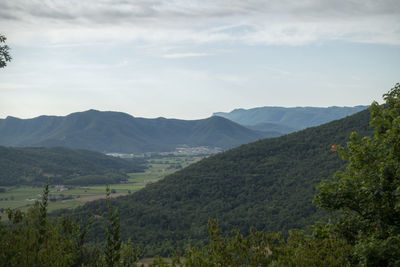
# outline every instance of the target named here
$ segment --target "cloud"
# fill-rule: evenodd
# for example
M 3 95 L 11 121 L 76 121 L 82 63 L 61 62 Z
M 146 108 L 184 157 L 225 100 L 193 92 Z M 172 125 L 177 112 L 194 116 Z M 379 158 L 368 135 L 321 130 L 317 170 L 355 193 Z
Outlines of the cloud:
M 396 0 L 377 1 L 373 0 L 306 0 L 302 1 L 282 0 L 267 1 L 263 0 L 195 0 L 191 1 L 183 0 L 58 0 L 2 0 L 0 4 L 0 25 L 14 41 L 24 43 L 30 40 L 41 42 L 63 43 L 96 40 L 110 40 L 132 42 L 143 42 L 173 44 L 182 42 L 199 43 L 230 41 L 248 44 L 272 44 L 301 45 L 328 40 L 344 40 L 352 42 L 361 42 L 395 44 L 400 44 L 400 2 Z
M 282 75 L 288 76 L 289 75 L 293 75 L 293 73 L 277 68 L 268 67 L 264 67 L 266 71 L 272 73 Z
M 174 59 L 179 58 L 196 57 L 209 56 L 214 54 L 206 53 L 176 53 L 174 54 L 166 54 L 162 56 L 165 58 L 169 58 Z

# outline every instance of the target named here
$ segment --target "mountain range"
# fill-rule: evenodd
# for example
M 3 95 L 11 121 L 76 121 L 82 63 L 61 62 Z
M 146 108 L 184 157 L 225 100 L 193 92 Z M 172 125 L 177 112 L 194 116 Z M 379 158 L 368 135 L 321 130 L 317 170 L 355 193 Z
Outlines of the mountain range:
M 137 118 L 125 113 L 115 112 L 103 112 L 95 110 L 73 113 L 67 116 L 42 116 L 30 119 L 22 119 L 11 117 L 0 119 L 0 145 L 7 146 L 61 147 L 78 148 L 110 153 L 112 152 L 123 153 L 152 152 L 171 151 L 180 145 L 217 147 L 227 149 L 264 138 L 277 136 L 280 134 L 273 131 L 258 131 L 249 129 L 222 117 L 215 116 L 200 120 L 183 120 L 159 118 L 153 119 Z
M 201 245 L 207 242 L 207 220 L 214 218 L 218 219 L 222 230 L 239 229 L 241 233 L 247 234 L 251 226 L 255 226 L 258 230 L 271 231 L 285 231 L 296 228 L 304 228 L 317 220 L 323 220 L 328 215 L 311 204 L 320 180 L 331 178 L 336 171 L 344 168 L 345 164 L 331 148 L 333 144 L 345 146 L 351 132 L 355 131 L 361 136 L 371 135 L 373 130 L 369 125 L 369 109 L 354 115 L 319 126 L 310 128 L 280 137 L 260 140 L 204 159 L 153 184 L 148 185 L 143 189 L 129 196 L 113 200 L 113 205 L 119 208 L 122 236 L 142 245 L 147 255 L 166 255 L 176 249 L 182 249 L 190 245 Z M 75 210 L 72 216 L 88 218 L 91 213 L 96 218 L 90 237 L 93 240 L 105 238 L 102 228 L 107 211 L 105 201 L 95 201 Z
M 338 107 L 336 106 L 324 108 L 318 107 L 295 107 L 291 108 L 281 107 L 270 107 L 266 106 L 249 109 L 236 109 L 230 112 L 217 112 L 212 115 L 223 117 L 252 129 L 263 131 L 273 131 L 285 134 L 310 127 L 319 125 L 351 115 L 369 107 L 367 106 L 343 107 Z
M 366 108 L 368 106 L 357 106 L 355 107 L 335 107 L 325 108 L 303 107 L 292 108 L 274 107 L 257 108 L 246 110 L 238 109 L 228 113 L 215 112 L 213 117 L 199 120 L 184 120 L 160 118 L 153 119 L 139 118 L 120 112 L 104 112 L 93 110 L 73 113 L 66 116 L 42 116 L 30 119 L 21 119 L 9 116 L 5 119 L 0 119 L 0 145 L 22 147 L 30 146 L 37 147 L 64 147 L 85 149 L 108 153 L 135 153 L 171 151 L 182 145 L 217 147 L 225 150 L 264 138 L 275 137 L 344 117 Z

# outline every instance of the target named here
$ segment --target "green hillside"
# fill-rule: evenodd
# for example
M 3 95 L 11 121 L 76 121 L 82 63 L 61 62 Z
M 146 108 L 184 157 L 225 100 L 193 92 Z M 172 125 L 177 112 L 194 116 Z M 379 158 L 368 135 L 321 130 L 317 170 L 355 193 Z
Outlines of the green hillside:
M 244 125 L 248 128 L 253 130 L 269 132 L 267 131 L 274 132 L 278 135 L 276 136 L 278 136 L 294 132 L 300 129 L 298 129 L 284 125 L 285 124 L 261 122 L 263 123 L 258 123 L 254 125 Z
M 364 111 L 350 117 L 274 139 L 264 139 L 205 159 L 159 181 L 130 196 L 120 198 L 113 203 L 119 208 L 122 236 L 143 244 L 148 255 L 165 254 L 177 248 L 183 248 L 189 244 L 196 245 L 205 242 L 207 234 L 205 228 L 209 218 L 218 218 L 223 230 L 237 228 L 243 233 L 247 232 L 251 226 L 256 226 L 259 230 L 274 231 L 284 231 L 294 228 L 302 228 L 325 215 L 312 204 L 316 185 L 324 178 L 331 177 L 335 171 L 344 167 L 344 163 L 330 149 L 333 144 L 344 144 L 353 130 L 362 135 L 372 134 L 372 130 L 369 126 L 369 111 Z M 75 211 L 75 216 L 102 215 L 106 207 L 103 201 L 90 202 Z M 91 239 L 104 238 L 101 230 L 102 219 L 96 219 Z
M 277 136 L 276 133 L 255 131 L 247 128 L 221 117 L 215 117 L 199 120 L 183 120 L 159 118 L 154 119 L 136 118 L 124 113 L 116 112 L 102 112 L 94 110 L 74 113 L 64 117 L 44 116 L 31 119 L 21 119 L 10 117 L 0 120 L 0 145 L 9 146 L 35 146 L 54 147 L 59 146 L 73 148 L 78 148 L 104 152 L 132 153 L 170 151 L 181 145 L 218 147 L 224 149 L 232 148 L 241 144 L 252 142 L 263 138 Z
M 104 155 L 102 153 L 84 150 L 75 150 L 64 148 L 20 148 L 0 147 L 0 186 L 19 185 L 38 185 L 42 186 L 50 178 L 52 184 L 105 184 L 116 183 L 126 179 L 126 173 L 143 171 L 145 167 L 143 160 L 133 159 L 127 160 Z

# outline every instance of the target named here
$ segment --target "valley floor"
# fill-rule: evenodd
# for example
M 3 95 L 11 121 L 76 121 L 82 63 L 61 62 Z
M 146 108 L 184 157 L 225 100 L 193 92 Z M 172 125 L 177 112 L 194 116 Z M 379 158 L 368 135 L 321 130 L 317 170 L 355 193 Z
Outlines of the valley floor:
M 112 197 L 116 197 L 131 194 L 143 188 L 146 184 L 155 182 L 174 172 L 195 162 L 201 159 L 202 155 L 184 155 L 179 157 L 170 155 L 160 155 L 154 158 L 151 157 L 147 159 L 147 164 L 148 168 L 145 172 L 129 173 L 129 177 L 128 181 L 123 183 L 110 185 L 112 192 Z M 70 209 L 80 206 L 87 202 L 103 198 L 105 198 L 105 185 L 81 186 L 50 185 L 49 204 L 48 211 L 52 211 L 65 208 Z M 0 212 L 1 220 L 7 220 L 6 208 L 17 209 L 25 211 L 34 204 L 35 200 L 40 200 L 43 187 L 21 186 L 13 186 L 9 187 L 2 187 L 4 192 L 0 192 Z

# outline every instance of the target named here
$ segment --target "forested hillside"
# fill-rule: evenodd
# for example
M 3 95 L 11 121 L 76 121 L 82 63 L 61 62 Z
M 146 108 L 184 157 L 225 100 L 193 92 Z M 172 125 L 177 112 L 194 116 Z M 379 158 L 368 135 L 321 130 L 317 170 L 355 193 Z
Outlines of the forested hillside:
M 261 122 L 263 123 L 259 123 L 252 125 L 246 125 L 246 127 L 253 130 L 262 131 L 271 131 L 276 132 L 277 135 L 278 133 L 278 136 L 293 132 L 294 132 L 300 129 L 287 126 L 283 124 L 275 123 Z
M 153 119 L 137 118 L 124 113 L 116 112 L 102 112 L 94 110 L 74 113 L 64 117 L 42 116 L 31 119 L 21 119 L 10 117 L 0 120 L 0 145 L 9 146 L 39 146 L 50 147 L 61 146 L 65 147 L 87 149 L 102 152 L 110 152 L 129 153 L 170 151 L 181 145 L 218 147 L 224 149 L 230 148 L 267 137 L 278 136 L 276 132 L 262 132 L 252 130 L 221 117 L 215 117 L 199 120 L 183 120 L 159 118 Z
M 50 179 L 51 184 L 78 184 L 82 185 L 93 184 L 106 184 L 117 183 L 127 179 L 126 173 L 143 171 L 145 167 L 144 161 L 140 159 L 123 159 L 111 157 L 98 152 L 83 150 L 74 150 L 66 148 L 20 148 L 0 147 L 0 186 L 17 185 L 38 185 L 42 186 Z
M 217 218 L 223 230 L 236 228 L 246 234 L 252 225 L 260 230 L 271 231 L 284 231 L 295 228 L 302 228 L 324 217 L 324 213 L 317 209 L 312 203 L 316 185 L 324 178 L 330 178 L 336 170 L 344 168 L 345 164 L 331 149 L 332 144 L 345 144 L 352 131 L 358 132 L 361 136 L 371 134 L 372 130 L 369 126 L 369 111 L 367 110 L 355 115 L 320 126 L 308 129 L 278 138 L 261 140 L 205 159 L 163 179 L 130 196 L 120 198 L 112 203 L 119 208 L 122 236 L 144 245 L 147 255 L 165 254 L 176 249 L 205 242 L 207 221 L 211 218 Z M 84 217 L 92 214 L 101 216 L 105 211 L 105 204 L 101 201 L 95 201 L 75 210 L 75 216 Z M 96 219 L 91 239 L 102 238 L 103 234 L 101 230 L 102 220 Z

